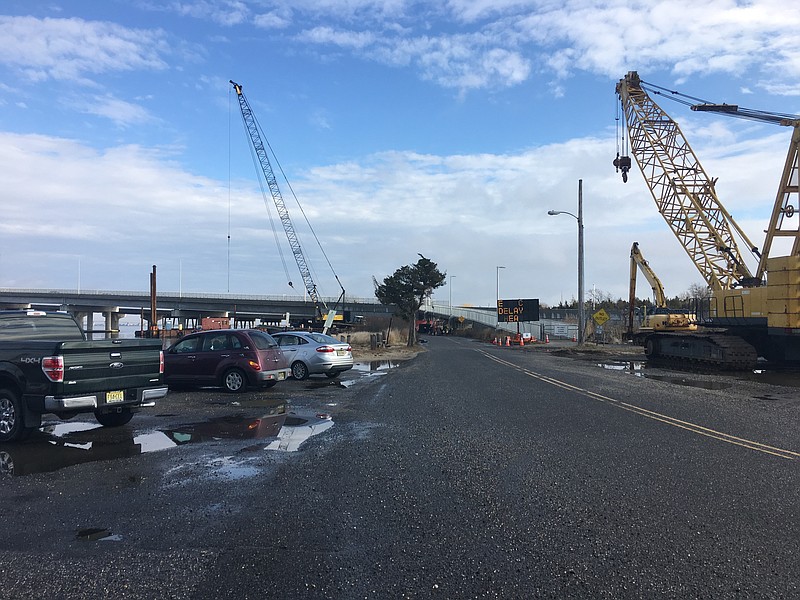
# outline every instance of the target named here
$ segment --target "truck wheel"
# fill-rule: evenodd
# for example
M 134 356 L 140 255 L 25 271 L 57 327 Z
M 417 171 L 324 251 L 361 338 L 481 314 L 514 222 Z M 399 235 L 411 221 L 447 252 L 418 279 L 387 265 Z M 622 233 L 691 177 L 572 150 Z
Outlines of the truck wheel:
M 246 380 L 242 371 L 238 369 L 229 369 L 223 376 L 223 386 L 227 392 L 236 393 L 244 391 L 246 384 Z
M 118 427 L 126 424 L 132 420 L 133 412 L 128 409 L 124 409 L 120 412 L 102 413 L 96 411 L 95 416 L 96 420 L 104 427 Z
M 0 389 L 0 442 L 5 442 L 24 439 L 32 432 L 34 428 L 25 428 L 22 416 L 21 403 L 20 399 L 17 394 L 8 389 Z

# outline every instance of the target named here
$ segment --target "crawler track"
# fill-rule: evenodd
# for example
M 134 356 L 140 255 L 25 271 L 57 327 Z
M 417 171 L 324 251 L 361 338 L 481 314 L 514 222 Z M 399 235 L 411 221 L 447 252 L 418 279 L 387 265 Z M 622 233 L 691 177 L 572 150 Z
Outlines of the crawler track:
M 644 344 L 645 352 L 650 362 L 683 369 L 700 368 L 708 368 L 722 370 L 751 370 L 756 367 L 758 356 L 754 347 L 739 337 L 713 333 L 709 334 L 654 333 L 646 337 Z

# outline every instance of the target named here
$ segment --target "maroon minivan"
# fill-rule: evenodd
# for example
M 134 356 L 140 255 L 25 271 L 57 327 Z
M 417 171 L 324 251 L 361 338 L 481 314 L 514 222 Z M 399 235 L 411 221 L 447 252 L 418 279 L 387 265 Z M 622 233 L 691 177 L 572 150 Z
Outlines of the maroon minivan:
M 272 387 L 279 381 L 287 380 L 291 370 L 276 341 L 267 333 L 254 329 L 224 329 L 203 331 L 187 335 L 173 345 L 165 352 L 164 380 L 172 389 L 190 386 L 220 386 L 229 392 L 242 392 L 249 386 L 260 387 Z

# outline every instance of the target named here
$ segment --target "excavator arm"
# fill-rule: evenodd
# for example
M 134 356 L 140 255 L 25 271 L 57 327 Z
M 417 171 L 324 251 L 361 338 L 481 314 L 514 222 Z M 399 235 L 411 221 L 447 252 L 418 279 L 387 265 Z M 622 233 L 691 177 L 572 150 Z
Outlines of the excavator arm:
M 641 270 L 652 289 L 655 306 L 659 308 L 666 307 L 666 299 L 663 286 L 660 280 L 644 258 L 639 248 L 638 242 L 634 242 L 631 248 L 630 275 L 630 283 L 631 305 L 635 299 L 637 270 Z

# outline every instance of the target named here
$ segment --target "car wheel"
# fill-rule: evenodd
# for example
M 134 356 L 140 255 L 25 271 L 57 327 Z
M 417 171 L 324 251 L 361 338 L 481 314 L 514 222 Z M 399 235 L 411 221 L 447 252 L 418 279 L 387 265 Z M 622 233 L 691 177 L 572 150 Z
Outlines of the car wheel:
M 297 380 L 303 380 L 307 379 L 309 375 L 309 371 L 307 366 L 302 362 L 298 361 L 293 363 L 291 367 L 293 379 L 294 378 Z
M 124 409 L 120 412 L 116 412 L 104 413 L 96 412 L 95 415 L 96 420 L 104 427 L 118 427 L 127 424 L 133 418 L 133 412 L 129 409 Z
M 246 384 L 246 380 L 243 372 L 238 369 L 229 369 L 223 376 L 223 386 L 227 392 L 236 393 L 244 391 Z
M 8 389 L 0 389 L 0 442 L 5 442 L 23 439 L 29 435 L 34 428 L 25 428 L 22 418 L 21 403 L 19 396 L 15 393 Z
M 325 374 L 327 377 L 332 379 L 337 377 L 341 374 L 340 373 L 339 371 L 335 371 L 333 372 L 326 372 Z

